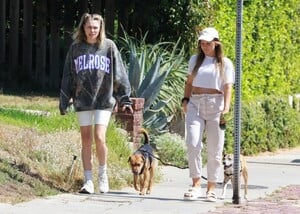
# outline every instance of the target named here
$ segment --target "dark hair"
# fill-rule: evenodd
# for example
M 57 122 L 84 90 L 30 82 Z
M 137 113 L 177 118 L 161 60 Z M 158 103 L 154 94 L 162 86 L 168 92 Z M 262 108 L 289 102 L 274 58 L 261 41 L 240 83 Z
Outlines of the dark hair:
M 224 69 L 223 52 L 222 43 L 216 38 L 212 41 L 216 43 L 215 48 L 216 65 L 219 70 L 222 78 L 224 75 Z M 205 55 L 201 47 L 200 42 L 201 42 L 199 39 L 198 44 L 198 52 L 195 66 L 194 67 L 191 74 L 194 78 L 195 77 L 199 68 L 203 62 L 205 57 Z

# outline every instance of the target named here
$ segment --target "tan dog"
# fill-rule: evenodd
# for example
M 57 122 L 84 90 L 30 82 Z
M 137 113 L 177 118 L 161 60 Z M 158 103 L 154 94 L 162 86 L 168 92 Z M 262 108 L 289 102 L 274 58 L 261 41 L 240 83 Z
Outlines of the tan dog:
M 223 190 L 222 194 L 221 199 L 224 199 L 226 195 L 226 190 L 229 182 L 230 180 L 232 185 L 233 183 L 233 178 L 234 168 L 233 170 L 234 155 L 232 154 L 224 154 L 223 157 L 224 175 L 223 186 Z M 248 181 L 248 171 L 245 158 L 241 155 L 240 158 L 240 173 L 243 178 L 244 182 L 244 198 L 247 199 Z
M 157 165 L 157 160 L 154 158 L 153 153 L 153 149 L 150 144 L 149 140 L 149 136 L 148 132 L 144 129 L 140 129 L 142 130 L 140 131 L 144 136 L 144 145 L 143 145 L 136 151 L 130 156 L 128 161 L 131 167 L 132 172 L 133 174 L 134 188 L 138 191 L 140 195 L 150 194 L 151 192 L 154 180 L 154 175 L 155 169 Z

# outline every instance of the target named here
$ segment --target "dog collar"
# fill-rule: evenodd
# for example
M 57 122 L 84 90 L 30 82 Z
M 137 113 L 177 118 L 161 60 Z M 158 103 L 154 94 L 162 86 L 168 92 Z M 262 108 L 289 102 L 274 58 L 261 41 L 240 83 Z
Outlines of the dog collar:
M 225 173 L 226 177 L 227 175 L 228 177 L 233 175 L 233 173 Z
M 224 165 L 224 169 L 226 169 L 232 167 L 232 164 L 228 165 Z

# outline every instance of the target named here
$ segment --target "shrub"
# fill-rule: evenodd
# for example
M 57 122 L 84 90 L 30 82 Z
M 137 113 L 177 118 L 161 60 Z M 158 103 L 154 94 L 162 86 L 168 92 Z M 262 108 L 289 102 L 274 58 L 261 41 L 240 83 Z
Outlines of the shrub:
M 138 41 L 136 38 L 130 37 L 125 33 L 125 37 L 120 39 L 120 41 L 123 47 L 121 51 L 125 59 L 127 59 L 129 80 L 131 84 L 131 97 L 140 97 L 145 99 L 143 114 L 144 119 L 143 126 L 155 133 L 163 133 L 167 131 L 168 125 L 179 108 L 181 111 L 180 101 L 183 90 L 186 68 L 183 48 L 178 48 L 178 43 L 164 42 L 159 42 L 154 45 L 146 44 L 145 42 L 147 34 Z
M 266 151 L 276 151 L 277 149 L 293 147 L 299 144 L 298 136 L 300 132 L 300 114 L 288 104 L 288 100 L 287 98 L 271 96 L 259 97 L 254 101 L 243 102 L 241 114 L 241 153 L 245 155 L 254 155 Z M 231 153 L 233 152 L 234 144 L 234 119 L 227 120 L 227 128 L 225 136 L 226 141 L 225 146 L 225 151 Z M 232 116 L 235 113 L 231 112 Z
M 187 156 L 185 144 L 184 140 L 181 136 L 177 134 L 166 133 L 155 137 L 155 138 L 153 142 L 157 147 L 158 149 L 157 154 L 164 162 L 173 164 L 173 165 L 181 167 L 187 167 Z

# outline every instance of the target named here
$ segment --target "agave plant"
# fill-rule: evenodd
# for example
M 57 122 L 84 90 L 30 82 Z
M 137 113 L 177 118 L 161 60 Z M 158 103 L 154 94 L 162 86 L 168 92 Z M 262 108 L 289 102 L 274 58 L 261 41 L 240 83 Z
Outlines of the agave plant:
M 145 99 L 144 110 L 143 114 L 144 120 L 143 126 L 157 133 L 162 133 L 167 131 L 168 124 L 174 116 L 174 111 L 172 111 L 174 103 L 178 103 L 178 93 L 176 92 L 177 86 L 172 85 L 173 78 L 169 77 L 175 74 L 176 78 L 177 78 L 175 82 L 179 81 L 183 82 L 184 75 L 184 70 L 180 69 L 182 65 L 183 55 L 183 49 L 178 50 L 178 41 L 176 44 L 167 42 L 161 42 L 154 45 L 145 44 L 146 35 L 139 41 L 125 34 L 125 37 L 121 39 L 122 45 L 124 48 L 120 51 L 127 56 L 128 66 L 128 74 L 132 89 L 131 97 L 140 97 Z M 182 91 L 180 95 L 181 98 Z

